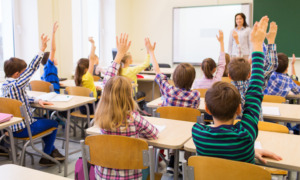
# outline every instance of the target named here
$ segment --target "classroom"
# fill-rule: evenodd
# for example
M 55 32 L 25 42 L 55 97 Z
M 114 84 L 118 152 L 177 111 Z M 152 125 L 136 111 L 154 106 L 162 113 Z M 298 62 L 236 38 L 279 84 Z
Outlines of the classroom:
M 77 180 L 100 179 L 160 179 L 164 180 L 209 179 L 277 179 L 300 180 L 300 110 L 300 51 L 298 47 L 300 23 L 297 22 L 299 2 L 295 0 L 286 1 L 272 0 L 149 0 L 0 0 L 0 179 L 38 179 L 73 179 Z

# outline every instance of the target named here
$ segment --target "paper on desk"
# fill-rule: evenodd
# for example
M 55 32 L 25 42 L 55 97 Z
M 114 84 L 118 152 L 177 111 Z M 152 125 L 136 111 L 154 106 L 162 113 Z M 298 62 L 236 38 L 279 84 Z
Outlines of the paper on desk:
M 37 97 L 37 99 L 40 99 L 44 101 L 49 101 L 64 102 L 68 101 L 73 97 L 69 95 L 61 95 L 54 93 L 56 92 L 51 92 L 49 93 L 43 94 Z
M 72 99 L 73 97 L 74 96 L 66 95 L 58 95 L 56 96 L 49 101 L 60 102 L 66 102 Z
M 262 109 L 263 114 L 266 115 L 271 115 L 280 116 L 280 114 L 279 107 L 269 107 L 263 106 Z
M 262 149 L 262 146 L 260 141 L 255 141 L 255 146 L 254 144 L 255 148 L 256 149 Z
M 166 127 L 165 125 L 153 125 L 160 131 L 158 132 L 162 132 Z

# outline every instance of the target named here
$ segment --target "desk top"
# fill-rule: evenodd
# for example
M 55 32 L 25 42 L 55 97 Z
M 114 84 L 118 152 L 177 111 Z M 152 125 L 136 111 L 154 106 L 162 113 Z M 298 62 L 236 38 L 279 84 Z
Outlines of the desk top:
M 262 105 L 264 107 L 278 107 L 280 112 L 280 116 L 272 115 L 263 114 L 264 119 L 268 120 L 284 122 L 300 122 L 300 105 L 294 104 L 287 104 L 271 103 L 263 102 Z M 147 102 L 147 107 L 152 108 L 158 108 L 162 102 L 162 98 L 158 98 L 154 100 L 148 103 Z M 200 105 L 198 109 L 202 112 L 205 112 L 205 99 L 203 98 L 201 98 L 200 103 Z
M 261 144 L 263 149 L 265 149 L 275 153 L 279 155 L 284 159 L 280 161 L 279 161 L 268 159 L 267 160 L 267 164 L 270 166 L 280 168 L 284 168 L 286 169 L 299 171 L 300 169 L 300 156 L 298 155 L 300 151 L 300 136 L 296 135 L 280 133 L 271 132 L 263 131 L 259 131 L 259 133 L 257 139 Z M 193 140 L 191 139 L 185 144 L 184 145 L 184 150 L 192 152 L 196 152 L 195 146 Z
M 145 78 L 138 78 L 137 81 L 146 81 L 153 82 L 155 79 L 156 75 L 150 75 L 140 74 Z
M 300 94 L 297 94 L 297 95 L 290 91 L 286 98 L 289 99 L 300 99 Z
M 17 117 L 13 117 L 12 119 L 6 122 L 2 123 L 0 123 L 0 129 L 3 129 L 13 125 L 16 124 L 20 123 L 22 120 L 22 118 Z
M 175 69 L 176 68 L 160 68 L 161 73 L 166 74 L 173 74 L 173 73 Z M 139 73 L 143 74 L 156 74 L 154 70 L 150 70 L 152 71 L 143 71 Z
M 73 80 L 67 79 L 69 80 L 60 81 L 60 85 L 63 89 L 64 88 L 72 86 L 76 86 L 75 83 L 75 81 Z M 99 81 L 94 81 L 95 86 L 99 86 L 99 87 L 103 88 L 103 83 Z
M 61 111 L 65 111 L 71 109 L 84 105 L 88 103 L 91 103 L 95 101 L 95 98 L 93 97 L 75 96 L 68 101 L 66 102 L 53 102 L 52 101 L 53 105 L 46 105 L 44 109 Z M 27 91 L 27 94 L 30 96 L 36 97 L 40 95 L 45 94 L 44 92 L 31 91 Z M 31 104 L 31 107 L 39 108 L 43 108 L 38 104 Z
M 152 117 L 145 117 L 150 123 L 156 125 L 160 125 L 160 126 L 164 125 L 166 126 L 164 130 L 163 131 L 159 133 L 158 138 L 157 140 L 145 140 L 147 141 L 149 145 L 162 148 L 177 149 L 182 148 L 185 142 L 187 142 L 191 137 L 191 132 L 192 126 L 196 123 L 192 122 L 181 121 L 175 120 L 167 119 Z M 97 135 L 100 134 L 100 128 L 95 126 L 91 127 L 86 130 L 87 134 L 93 135 Z
M 0 168 L 1 179 L 6 180 L 21 180 L 19 179 L 26 180 L 42 180 L 40 179 L 47 180 L 68 180 L 68 178 L 48 173 L 25 167 L 12 164 L 4 164 L 6 165 L 1 165 Z

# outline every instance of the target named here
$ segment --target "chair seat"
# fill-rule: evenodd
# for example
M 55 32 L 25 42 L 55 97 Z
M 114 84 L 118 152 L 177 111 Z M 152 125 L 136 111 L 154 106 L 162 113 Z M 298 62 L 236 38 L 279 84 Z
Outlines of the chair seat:
M 161 173 L 155 173 L 155 178 L 153 179 L 157 180 L 161 180 L 163 174 Z M 147 180 L 150 180 L 150 175 L 148 175 Z
M 72 111 L 71 116 L 82 118 L 87 118 L 87 115 L 82 114 L 79 110 L 73 112 Z M 93 119 L 94 117 L 94 115 L 90 115 L 90 118 Z
M 35 139 L 40 137 L 53 131 L 57 129 L 56 127 L 53 127 L 49 129 L 37 134 L 33 136 L 32 135 L 32 139 Z M 17 139 L 22 140 L 30 140 L 30 138 L 29 137 L 23 138 L 14 137 Z
M 266 170 L 272 174 L 273 175 L 284 175 L 284 176 L 288 174 L 288 171 L 280 169 L 272 168 L 270 167 L 258 166 Z
M 145 97 L 142 97 L 138 99 L 137 102 L 141 102 L 141 101 L 145 100 Z

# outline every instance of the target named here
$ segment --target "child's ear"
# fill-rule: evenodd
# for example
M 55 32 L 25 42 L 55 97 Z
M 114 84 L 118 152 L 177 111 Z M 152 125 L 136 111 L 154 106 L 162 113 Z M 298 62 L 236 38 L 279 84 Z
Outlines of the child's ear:
M 231 78 L 229 73 L 228 72 L 228 77 L 231 81 L 233 79 Z
M 242 111 L 242 107 L 240 103 L 237 109 L 236 114 L 236 115 L 240 115 Z
M 205 110 L 207 114 L 212 115 L 206 104 L 205 105 Z
M 251 71 L 248 76 L 248 79 L 250 79 L 251 75 Z

